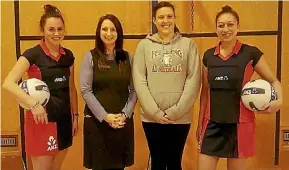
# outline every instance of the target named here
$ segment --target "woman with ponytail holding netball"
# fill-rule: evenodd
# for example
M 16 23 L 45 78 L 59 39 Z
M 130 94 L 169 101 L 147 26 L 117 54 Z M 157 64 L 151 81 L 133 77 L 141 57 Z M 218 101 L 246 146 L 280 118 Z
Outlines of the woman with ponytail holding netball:
M 246 161 L 248 157 L 253 157 L 255 150 L 255 116 L 253 112 L 245 107 L 241 101 L 241 92 L 243 85 L 250 81 L 254 71 L 273 86 L 277 93 L 278 99 L 269 103 L 264 109 L 265 112 L 274 112 L 278 111 L 283 102 L 282 95 L 282 88 L 280 83 L 268 66 L 261 50 L 256 47 L 242 43 L 236 38 L 239 28 L 239 15 L 229 6 L 225 6 L 217 15 L 215 20 L 216 26 L 216 32 L 221 42 L 215 47 L 209 49 L 204 53 L 203 60 L 203 68 L 202 87 L 200 101 L 199 121 L 196 135 L 199 143 L 199 147 L 198 170 L 215 170 L 219 159 L 222 158 L 227 158 L 227 170 L 246 170 Z
M 45 11 L 40 20 L 40 29 L 43 34 L 43 38 L 40 44 L 26 50 L 20 57 L 6 78 L 3 84 L 3 88 L 9 91 L 19 102 L 30 107 L 26 112 L 25 117 L 25 145 L 27 155 L 31 156 L 33 166 L 33 170 L 60 170 L 63 161 L 66 155 L 68 149 L 72 144 L 73 135 L 77 133 L 78 121 L 77 95 L 74 82 L 74 57 L 71 51 L 61 46 L 60 43 L 64 38 L 64 20 L 60 11 L 55 7 L 51 5 L 44 5 Z M 47 84 L 50 92 L 50 99 L 46 106 L 44 107 L 32 97 L 25 93 L 17 84 L 26 71 L 29 78 L 36 78 L 41 80 Z

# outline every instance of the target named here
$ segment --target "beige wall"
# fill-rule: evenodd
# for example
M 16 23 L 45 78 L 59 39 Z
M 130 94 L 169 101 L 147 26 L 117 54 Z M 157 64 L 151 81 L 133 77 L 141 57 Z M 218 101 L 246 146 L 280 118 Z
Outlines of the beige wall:
M 284 96 L 284 105 L 282 109 L 281 110 L 281 133 L 280 138 L 284 137 L 283 136 L 282 134 L 283 130 L 287 130 L 288 132 L 289 126 L 289 102 L 288 104 L 289 98 L 289 75 L 288 77 L 289 71 L 289 65 L 288 67 L 289 59 L 289 47 L 288 49 L 289 41 L 289 26 L 288 22 L 289 18 L 289 1 L 285 2 L 283 2 L 283 26 L 282 31 L 283 29 L 282 48 L 282 74 L 281 76 L 282 80 L 282 84 Z M 289 145 L 288 147 L 289 142 L 286 143 L 288 145 L 283 145 L 286 144 L 280 140 L 280 148 L 281 152 L 280 156 L 281 160 L 279 161 L 286 162 L 286 160 L 288 165 L 288 159 L 284 158 L 289 156 Z
M 10 70 L 16 62 L 15 42 L 14 25 L 14 7 L 12 2 L 2 2 L 1 9 L 1 39 L 1 82 L 5 78 Z M 9 134 L 15 135 L 19 135 L 20 140 L 19 110 L 18 106 L 15 100 L 5 91 L 1 89 L 1 127 L 1 134 L 6 135 L 4 134 L 11 135 Z M 13 151 L 13 153 L 18 155 L 21 148 L 21 146 L 16 148 L 2 148 L 2 152 L 8 152 Z
M 151 25 L 151 2 L 53 2 L 62 12 L 65 18 L 66 24 L 66 31 L 68 35 L 94 35 L 97 22 L 100 16 L 110 12 L 118 16 L 122 23 L 125 34 L 145 34 L 150 33 Z M 277 30 L 277 2 L 206 2 L 196 1 L 194 5 L 194 32 L 215 32 L 215 15 L 225 3 L 230 5 L 239 13 L 240 17 L 241 31 L 268 31 Z M 276 168 L 289 169 L 288 156 L 289 158 L 289 151 L 284 151 L 280 152 L 280 166 L 274 166 L 274 147 L 275 117 L 272 113 L 271 115 L 257 115 L 256 156 L 248 160 L 248 168 L 253 170 L 255 168 Z M 16 61 L 15 46 L 14 23 L 14 9 L 13 2 L 2 2 L 2 7 L 1 11 L 2 17 L 2 39 L 1 81 L 5 78 Z M 42 6 L 47 2 L 29 2 L 22 1 L 20 4 L 20 35 L 40 35 L 38 23 L 43 10 Z M 8 93 L 2 90 L 2 102 L 1 107 L 2 111 L 1 128 L 1 132 L 5 134 L 20 134 L 19 115 L 19 109 L 17 103 L 12 99 Z M 254 45 L 261 49 L 265 53 L 265 57 L 271 69 L 276 73 L 276 63 L 277 59 L 276 52 L 277 36 L 246 36 L 238 38 L 243 42 Z M 289 59 L 289 26 L 288 22 L 289 18 L 289 2 L 284 2 L 283 9 L 283 29 L 282 52 L 282 85 L 284 90 L 284 94 L 289 94 L 288 88 L 289 82 L 288 77 L 289 69 L 288 65 Z M 133 170 L 144 170 L 147 164 L 148 152 L 147 146 L 139 118 L 139 104 L 135 109 L 136 113 L 135 120 L 136 149 L 135 160 L 135 165 L 129 169 Z M 192 127 L 186 144 L 183 162 L 184 170 L 196 169 L 197 152 L 195 134 L 196 124 L 199 102 L 198 100 L 195 105 Z M 80 121 L 80 132 L 75 139 L 74 144 L 69 151 L 63 166 L 63 170 L 79 170 L 82 166 L 82 118 Z M 78 80 L 79 76 L 79 67 L 84 53 L 93 47 L 94 40 L 65 40 L 62 45 L 72 50 L 75 56 L 76 82 L 77 89 L 80 93 Z M 192 33 L 191 16 L 191 2 L 173 2 L 176 8 L 177 24 L 182 33 Z M 205 50 L 213 46 L 217 43 L 217 38 L 193 38 L 196 42 L 202 55 Z M 284 105 L 281 111 L 281 127 L 289 127 L 288 104 L 288 95 L 284 95 Z M 134 55 L 136 45 L 139 40 L 125 40 L 124 47 Z M 31 47 L 40 41 L 21 41 L 21 52 Z M 79 111 L 82 112 L 84 103 L 78 92 L 79 101 Z M 226 166 L 225 161 L 221 160 L 217 170 L 223 170 Z M 19 151 L 21 147 L 15 148 L 2 149 L 2 153 L 7 151 Z M 85 12 L 79 12 L 84 9 Z

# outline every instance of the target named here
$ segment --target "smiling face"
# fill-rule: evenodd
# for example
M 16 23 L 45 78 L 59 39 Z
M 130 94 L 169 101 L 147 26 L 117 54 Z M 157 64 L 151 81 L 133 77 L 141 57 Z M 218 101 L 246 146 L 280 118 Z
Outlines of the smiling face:
M 48 17 L 43 28 L 43 31 L 45 42 L 46 43 L 50 44 L 54 46 L 58 46 L 60 43 L 64 38 L 64 32 L 65 34 L 64 28 L 64 24 L 61 18 L 50 17 L 49 19 Z
M 221 14 L 217 20 L 216 27 L 216 32 L 218 36 L 221 40 L 222 41 L 227 42 L 234 41 L 236 38 L 237 34 L 239 30 L 239 25 L 237 20 L 235 16 L 230 13 L 223 13 L 225 14 Z
M 109 19 L 105 19 L 102 23 L 101 26 L 100 35 L 101 39 L 103 42 L 105 46 L 112 45 L 114 45 L 117 39 L 117 35 L 118 36 L 116 28 L 114 24 Z
M 154 18 L 154 24 L 155 24 L 158 31 L 161 35 L 167 36 L 174 33 L 175 23 L 175 15 L 174 10 L 170 7 L 162 7 L 156 11 L 156 16 Z

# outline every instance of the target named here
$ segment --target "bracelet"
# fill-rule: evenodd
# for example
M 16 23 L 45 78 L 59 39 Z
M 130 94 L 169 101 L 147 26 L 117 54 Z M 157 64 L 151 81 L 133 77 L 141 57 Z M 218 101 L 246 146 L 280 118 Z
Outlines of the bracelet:
M 30 110 L 34 109 L 40 105 L 40 102 L 38 100 L 34 105 L 30 107 Z
M 78 115 L 80 114 L 77 113 L 73 114 L 73 116 L 80 116 Z

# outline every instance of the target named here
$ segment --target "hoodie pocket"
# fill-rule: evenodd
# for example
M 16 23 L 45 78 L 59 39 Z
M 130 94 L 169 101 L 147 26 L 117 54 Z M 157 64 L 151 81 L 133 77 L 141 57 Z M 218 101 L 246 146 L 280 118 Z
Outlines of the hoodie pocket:
M 158 92 L 157 94 L 156 92 L 154 96 L 153 94 L 153 96 L 158 107 L 163 111 L 164 111 L 176 104 L 177 104 L 181 96 L 182 92 Z

